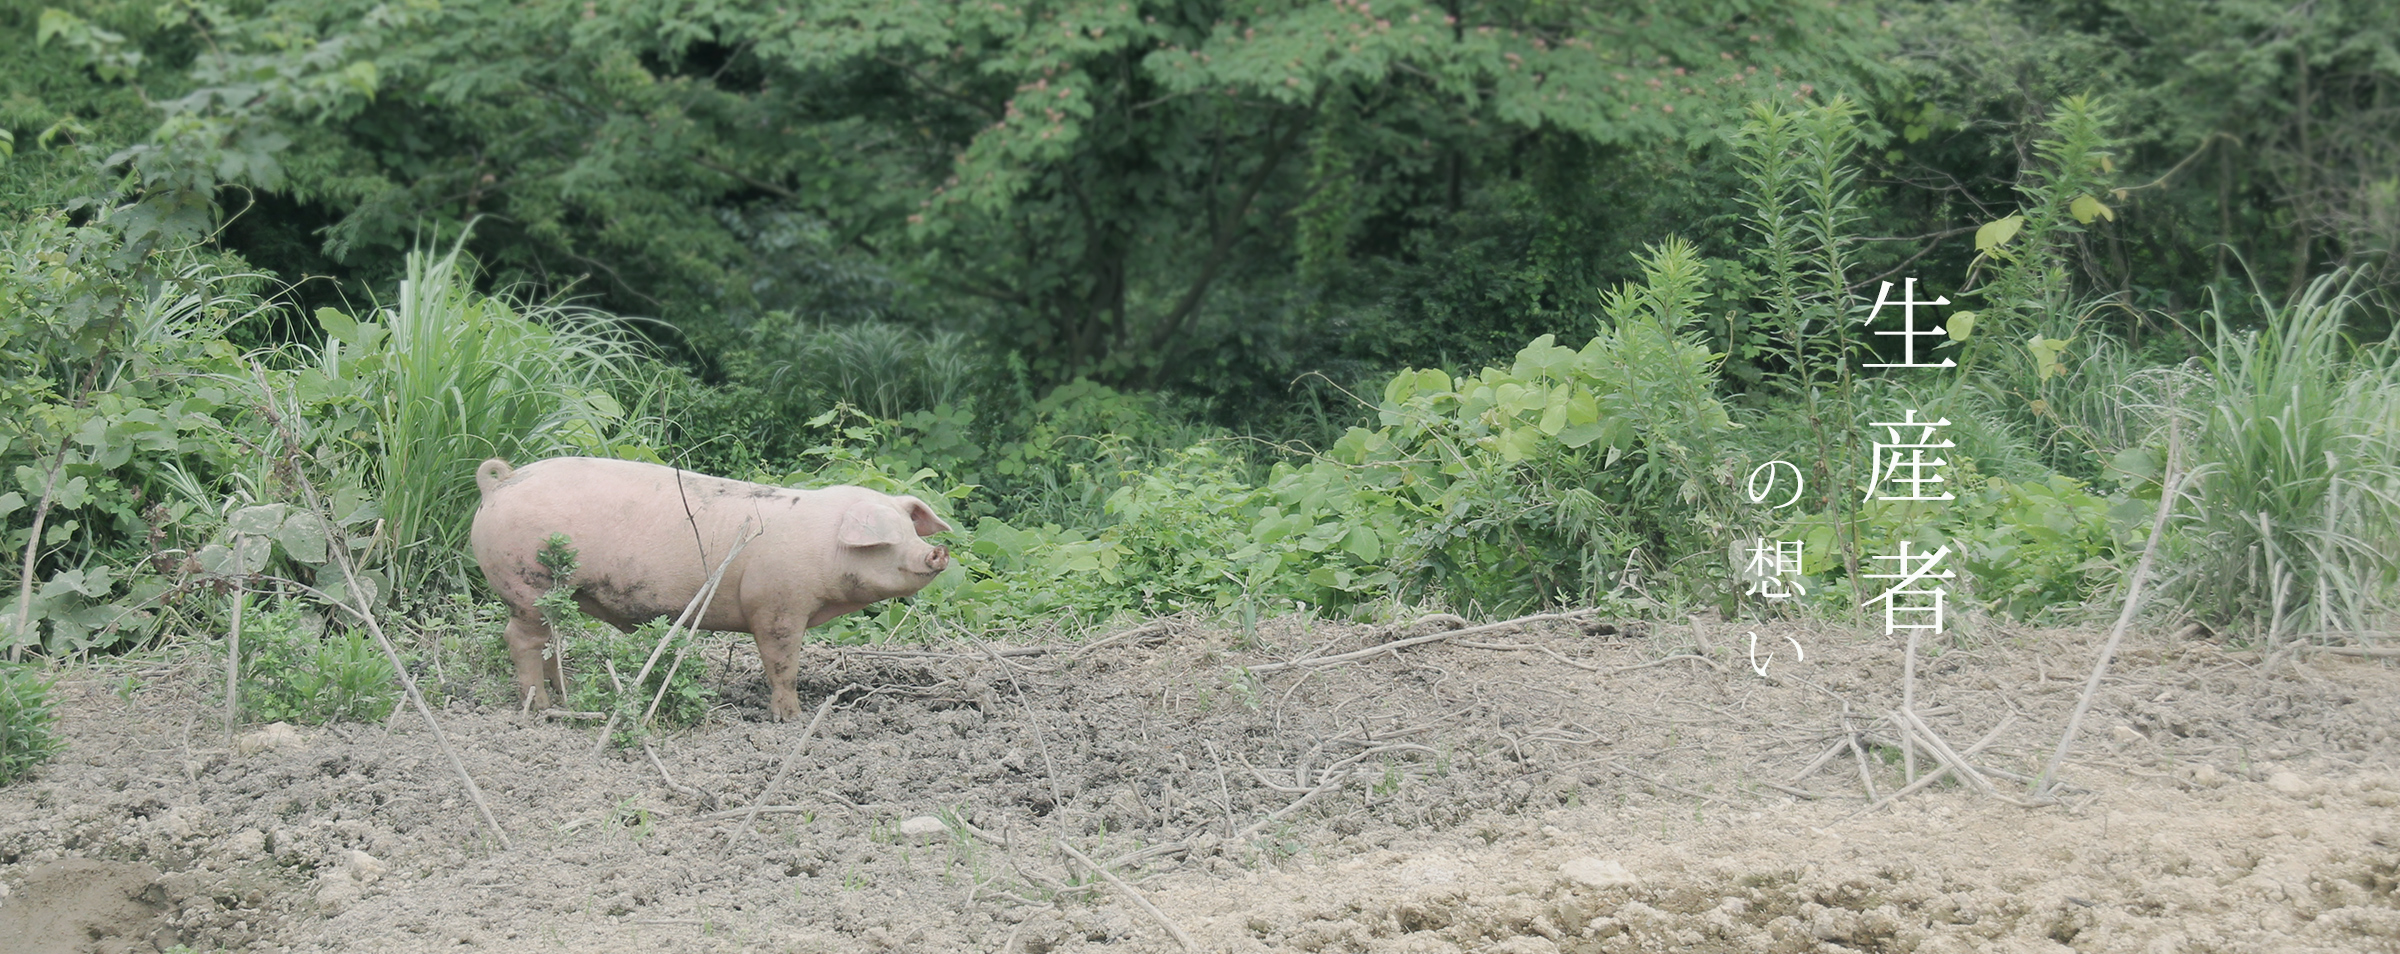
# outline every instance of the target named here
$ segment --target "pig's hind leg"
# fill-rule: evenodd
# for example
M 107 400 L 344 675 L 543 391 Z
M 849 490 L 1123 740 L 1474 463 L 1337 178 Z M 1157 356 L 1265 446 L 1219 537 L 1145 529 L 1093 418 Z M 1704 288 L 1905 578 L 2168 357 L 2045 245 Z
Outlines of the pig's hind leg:
M 548 709 L 552 703 L 551 691 L 564 692 L 563 676 L 558 658 L 545 652 L 552 638 L 551 628 L 538 609 L 518 609 L 512 606 L 504 637 L 515 672 L 520 704 L 536 709 Z

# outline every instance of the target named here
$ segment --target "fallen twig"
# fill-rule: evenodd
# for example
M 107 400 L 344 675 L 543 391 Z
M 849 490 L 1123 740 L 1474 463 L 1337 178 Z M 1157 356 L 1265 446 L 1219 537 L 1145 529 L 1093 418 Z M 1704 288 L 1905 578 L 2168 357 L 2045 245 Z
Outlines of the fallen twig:
M 1837 740 L 1798 773 L 1789 780 L 1789 784 L 1795 785 L 1813 775 L 1845 749 L 1850 742 L 1846 735 L 1842 740 Z
M 1698 654 L 1679 654 L 1644 663 L 1620 667 L 1607 671 L 1612 675 L 1625 673 L 1653 667 L 1680 660 L 1689 660 L 1696 661 L 1722 672 L 1722 666 L 1706 656 Z
M 348 540 L 337 522 L 328 517 L 320 495 L 296 459 L 303 442 L 289 429 L 284 415 L 274 404 L 275 392 L 260 364 L 252 364 L 266 401 L 259 409 L 283 438 L 289 473 L 302 488 L 311 512 L 323 522 L 329 538 L 329 551 L 342 574 L 352 614 L 361 619 L 400 680 L 405 695 L 426 722 L 435 741 L 460 776 L 469 797 L 504 850 L 514 849 L 510 838 L 497 821 L 479 787 L 426 702 L 414 678 L 368 604 L 350 556 Z
M 1588 671 L 1605 671 L 1604 667 L 1569 658 L 1545 646 L 1529 644 L 1508 644 L 1486 643 L 1460 640 L 1455 644 L 1463 647 L 1497 651 L 1539 651 L 1564 664 Z
M 1604 763 L 1617 772 L 1652 786 L 1681 794 L 1714 802 L 1729 808 L 1737 808 L 1741 807 L 1731 801 L 1715 795 L 1684 788 L 1656 779 L 1635 771 L 1617 761 L 1609 760 Z
M 1887 717 L 1904 733 L 1910 748 L 1922 747 L 1944 768 L 1965 781 L 1979 793 L 1988 797 L 1997 795 L 1989 781 L 1914 713 L 1901 709 L 1887 713 Z
M 1847 817 L 1856 817 L 1872 812 L 1905 796 L 1929 786 L 1952 773 L 1950 768 L 1945 765 L 1890 795 L 1876 800 Z M 1996 740 L 2003 730 L 2014 721 L 2015 712 L 2005 714 L 1993 729 L 1962 753 L 1962 761 L 1979 753 Z M 1984 775 L 1997 775 L 2018 780 L 2027 780 L 2026 776 L 1988 767 L 1981 767 L 1976 770 Z M 1986 790 L 1995 797 L 2007 798 L 1995 792 L 1990 792 L 1987 783 Z
M 1173 626 L 1166 620 L 1155 620 L 1083 645 L 1070 654 L 1070 658 L 1079 658 L 1105 647 L 1130 639 L 1138 642 L 1145 637 L 1153 635 L 1163 635 L 1171 632 Z
M 1057 847 L 1111 885 L 1168 931 L 1183 949 L 1191 951 L 1199 950 L 1198 944 L 1174 922 L 1135 889 L 1063 840 L 1056 840 Z
M 814 736 L 823 719 L 844 695 L 853 690 L 865 688 L 856 684 L 849 684 L 828 696 L 820 705 L 811 721 L 794 741 L 776 775 L 752 802 L 749 811 L 744 815 L 740 829 L 746 835 L 754 835 L 752 824 L 759 812 L 794 769 L 810 738 Z
M 2181 443 L 2175 417 L 2169 416 L 2170 445 L 2166 471 L 2162 478 L 2162 493 L 2145 548 L 2129 581 L 2120 614 L 2101 651 L 2056 749 L 2033 785 L 2032 794 L 2037 798 L 2047 797 L 2058 771 L 2067 758 L 2084 717 L 2088 711 L 2120 642 L 2140 607 L 2142 593 L 2165 532 L 2184 475 L 2179 472 Z
M 657 755 L 654 748 L 648 741 L 642 743 L 642 749 L 648 760 L 660 775 L 664 783 L 670 790 L 696 800 L 713 809 L 718 801 L 715 795 L 691 786 L 677 782 L 669 773 Z
M 1295 668 L 1324 666 L 1361 659 L 1418 645 L 1454 639 L 1460 637 L 1518 627 L 1536 622 L 1573 620 L 1595 615 L 1598 611 L 1595 607 L 1558 613 L 1536 614 L 1484 625 L 1437 632 L 1388 642 L 1364 649 L 1325 657 L 1307 658 L 1247 667 L 1252 675 Z
M 2346 656 L 2374 658 L 2393 658 L 2400 657 L 2400 648 L 2333 646 L 2310 645 L 2304 644 L 2296 647 L 2297 651 Z
M 638 690 L 679 630 L 696 629 L 721 586 L 723 576 L 733 561 L 762 531 L 751 529 L 751 520 L 745 519 L 740 530 L 741 536 L 691 599 L 681 614 L 660 637 L 632 684 Z M 650 723 L 688 649 L 688 645 L 677 653 L 674 663 L 643 716 L 644 726 Z M 612 710 L 589 755 L 598 758 L 621 718 L 620 712 Z M 620 683 L 616 688 L 621 699 L 626 687 Z
M 1847 743 L 1856 760 L 1862 782 L 1871 803 L 1880 799 L 1873 781 L 1868 758 L 1864 750 L 1858 743 L 1858 733 L 1846 714 L 1843 720 Z

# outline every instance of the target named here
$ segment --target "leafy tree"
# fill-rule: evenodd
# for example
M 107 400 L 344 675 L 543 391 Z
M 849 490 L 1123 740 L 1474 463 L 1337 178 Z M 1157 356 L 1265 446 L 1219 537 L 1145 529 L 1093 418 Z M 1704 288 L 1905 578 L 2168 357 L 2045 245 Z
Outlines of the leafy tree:
M 1805 95 L 1870 65 L 1883 35 L 1859 8 L 1810 2 L 1635 4 L 1499 2 L 1067 2 L 507 3 L 382 4 L 285 0 L 246 13 L 202 2 L 176 6 L 179 27 L 208 41 L 192 67 L 193 92 L 171 102 L 153 140 L 121 158 L 146 191 L 125 216 L 134 228 L 193 231 L 225 185 L 242 184 L 292 203 L 289 229 L 317 227 L 326 259 L 358 265 L 390 259 L 420 227 L 448 229 L 481 214 L 477 245 L 503 281 L 529 279 L 558 287 L 588 275 L 609 305 L 700 326 L 818 297 L 825 262 L 862 262 L 938 292 L 920 307 L 982 317 L 985 331 L 1028 352 L 1044 375 L 1171 376 L 1229 319 L 1209 307 L 1226 285 L 1321 284 L 1354 257 L 1406 260 L 1484 184 L 1557 173 L 1541 196 L 1571 194 L 1615 150 L 1708 136 L 1734 103 L 1761 95 Z

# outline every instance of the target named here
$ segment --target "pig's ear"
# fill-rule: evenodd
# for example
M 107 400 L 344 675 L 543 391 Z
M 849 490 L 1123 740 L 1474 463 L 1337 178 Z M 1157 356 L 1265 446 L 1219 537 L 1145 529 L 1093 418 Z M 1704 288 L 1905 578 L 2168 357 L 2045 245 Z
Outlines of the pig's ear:
M 937 533 L 953 530 L 952 526 L 943 521 L 926 503 L 912 496 L 903 496 L 896 498 L 908 513 L 914 525 L 914 531 L 920 537 L 927 537 Z
M 837 531 L 837 539 L 841 545 L 851 547 L 865 547 L 900 544 L 909 540 L 906 526 L 891 508 L 878 502 L 860 501 L 848 506 L 843 512 Z

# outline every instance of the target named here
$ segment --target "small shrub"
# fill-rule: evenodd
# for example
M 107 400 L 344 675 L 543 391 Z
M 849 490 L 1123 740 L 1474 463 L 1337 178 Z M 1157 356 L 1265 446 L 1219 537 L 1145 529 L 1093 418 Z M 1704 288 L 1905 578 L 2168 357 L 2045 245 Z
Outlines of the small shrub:
M 613 741 L 620 746 L 639 746 L 652 728 L 675 729 L 697 724 L 708 712 L 716 693 L 702 680 L 703 663 L 688 655 L 697 642 L 697 633 L 687 630 L 678 633 L 660 654 L 647 679 L 636 685 L 632 684 L 672 621 L 659 619 L 626 633 L 573 612 L 562 625 L 554 624 L 552 650 L 558 653 L 568 684 L 564 702 L 570 710 L 617 716 Z M 665 692 L 652 721 L 646 727 L 642 718 L 663 685 Z
M 242 637 L 239 689 L 242 708 L 252 720 L 314 724 L 347 720 L 370 721 L 384 717 L 399 700 L 398 675 L 370 637 L 351 629 L 320 634 L 309 632 L 296 605 L 287 603 L 247 620 Z
M 64 745 L 53 733 L 56 717 L 50 682 L 30 667 L 0 668 L 0 785 L 10 784 L 57 753 Z

